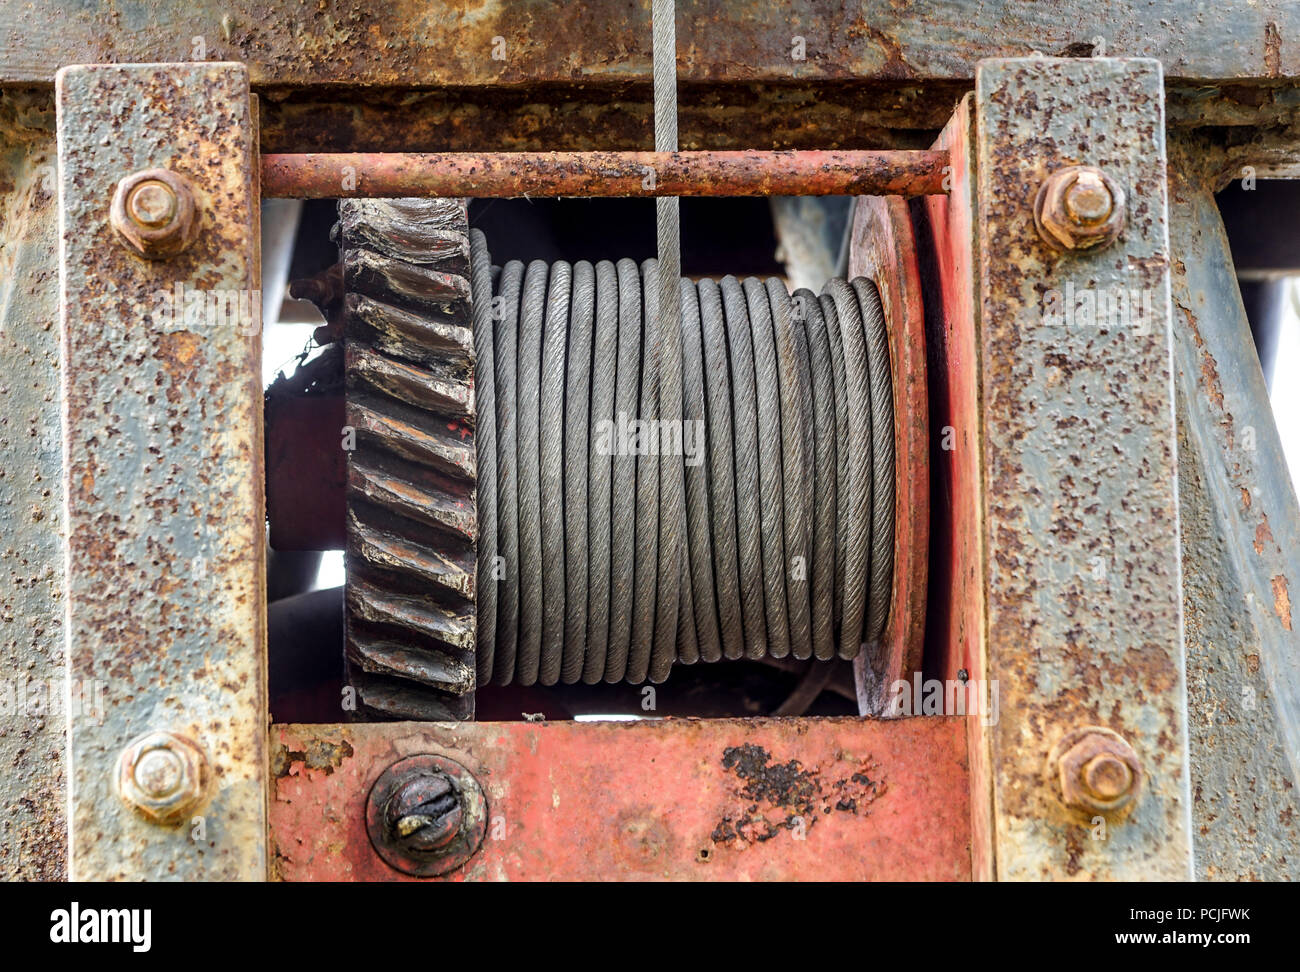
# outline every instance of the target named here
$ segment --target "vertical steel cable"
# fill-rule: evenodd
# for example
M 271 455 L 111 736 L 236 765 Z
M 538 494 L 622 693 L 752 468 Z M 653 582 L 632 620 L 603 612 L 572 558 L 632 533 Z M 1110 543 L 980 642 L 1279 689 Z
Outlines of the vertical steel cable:
M 517 404 L 519 413 L 517 466 L 519 490 L 518 515 L 520 543 L 518 565 L 520 592 L 520 617 L 517 663 L 519 682 L 530 686 L 537 681 L 540 669 L 543 619 L 541 509 L 540 404 L 543 322 L 546 309 L 545 297 L 549 268 L 542 260 L 530 262 L 525 275 L 519 317 Z
M 603 260 L 596 266 L 596 285 L 593 358 L 592 362 L 589 449 L 588 529 L 589 559 L 587 648 L 584 659 L 583 682 L 594 685 L 604 677 L 610 630 L 611 578 L 612 469 L 613 453 L 601 440 L 601 435 L 612 428 L 615 418 L 615 390 L 619 364 L 618 280 L 614 264 Z
M 542 364 L 539 406 L 540 507 L 543 609 L 541 645 L 542 653 L 539 676 L 542 685 L 555 685 L 561 673 L 566 610 L 566 577 L 563 457 L 565 414 L 565 367 L 572 288 L 572 268 L 567 262 L 560 261 L 551 265 L 542 343 Z
M 564 400 L 564 507 L 565 595 L 564 635 L 560 678 L 568 685 L 582 677 L 587 644 L 588 593 L 590 588 L 588 560 L 588 513 L 589 457 L 588 440 L 591 417 L 591 389 L 594 315 L 595 311 L 595 271 L 591 264 L 585 261 L 574 264 Z
M 658 244 L 657 281 L 647 281 L 647 287 L 657 287 L 657 326 L 661 359 L 658 369 L 659 418 L 670 436 L 682 433 L 682 348 L 679 300 L 680 254 L 679 200 L 673 196 L 656 198 Z M 685 569 L 683 534 L 685 511 L 683 472 L 680 462 L 659 462 L 661 481 L 658 551 L 659 562 L 655 640 L 650 675 L 656 683 L 667 677 L 675 655 L 681 586 L 689 583 Z M 656 152 L 674 152 L 678 150 L 675 6 L 673 0 L 652 0 L 652 16 Z
M 785 581 L 789 571 L 785 554 L 783 476 L 781 448 L 782 430 L 780 407 L 780 382 L 770 306 L 766 290 L 758 280 L 749 277 L 742 283 L 751 327 L 755 371 L 759 451 L 758 456 L 761 551 L 766 623 L 766 654 L 778 659 L 788 656 L 790 643 Z
M 611 441 L 613 510 L 611 521 L 611 596 L 608 650 L 604 677 L 607 682 L 621 682 L 626 674 L 631 635 L 635 565 L 636 533 L 635 526 L 637 457 L 618 447 L 618 441 Z M 618 360 L 615 397 L 616 417 L 610 433 L 611 438 L 621 435 L 629 421 L 641 414 L 642 307 L 639 271 L 634 261 L 624 258 L 617 262 L 618 302 Z
M 490 649 L 496 640 L 497 600 L 496 560 L 497 556 L 497 474 L 494 336 L 493 332 L 492 269 L 485 237 L 479 230 L 470 232 L 471 291 L 473 304 L 473 328 L 478 381 L 475 386 L 475 436 L 477 459 L 478 542 L 476 560 L 476 641 L 484 647 L 476 650 L 477 684 L 486 684 L 491 680 L 494 652 Z
M 734 441 L 731 449 L 735 471 L 734 490 L 736 506 L 738 573 L 746 658 L 761 659 L 767 653 L 767 639 L 760 517 L 759 436 L 756 383 L 751 328 L 744 294 L 740 282 L 728 275 L 720 284 L 730 356 Z
M 871 571 L 864 637 L 866 643 L 874 645 L 882 634 L 888 613 L 893 575 L 894 459 L 894 428 L 891 373 L 886 327 L 878 291 L 874 282 L 858 278 L 851 285 L 858 297 L 862 315 L 870 378 L 870 398 L 873 417 L 872 454 L 873 489 Z
M 722 653 L 714 575 L 713 529 L 709 490 L 709 467 L 706 461 L 707 439 L 701 434 L 696 440 L 697 455 L 688 455 L 685 468 L 687 516 L 687 558 L 691 583 L 682 587 L 692 593 L 692 617 L 696 638 L 695 657 L 681 651 L 681 662 L 691 663 L 700 658 L 709 662 L 718 660 Z M 701 303 L 697 289 L 690 281 L 682 280 L 680 287 L 682 314 L 684 393 L 684 430 L 704 430 L 707 420 L 704 368 L 706 359 L 701 320 Z
M 496 655 L 492 666 L 499 684 L 508 684 L 515 676 L 519 621 L 518 445 L 517 358 L 518 316 L 524 269 L 521 261 L 511 261 L 503 267 L 498 283 L 498 300 L 493 302 L 492 320 L 494 337 L 498 459 L 497 502 L 498 548 L 505 570 L 499 571 L 493 566 L 493 577 L 500 575 L 495 646 L 479 641 L 478 652 Z
M 840 506 L 847 520 L 845 559 L 845 595 L 840 634 L 840 657 L 854 657 L 861 645 L 869 577 L 869 558 L 872 520 L 871 434 L 872 426 L 864 334 L 855 292 L 843 280 L 833 279 L 825 285 L 823 294 L 831 299 L 843 349 L 848 407 L 848 506 Z
M 836 588 L 836 561 L 837 453 L 836 402 L 829 337 L 817 298 L 810 290 L 802 289 L 794 294 L 794 303 L 803 324 L 809 349 L 814 451 L 811 467 L 813 490 L 812 617 L 814 657 L 822 661 L 835 656 L 835 599 L 830 595 Z
M 632 631 L 626 674 L 627 679 L 638 684 L 646 679 L 654 646 L 659 580 L 659 521 L 661 512 L 660 463 L 658 444 L 652 425 L 640 427 L 640 436 L 633 432 L 628 445 L 637 450 L 635 582 Z M 657 266 L 652 258 L 643 262 L 641 270 L 642 289 L 644 298 L 641 414 L 654 423 L 661 416 L 660 383 L 662 356 L 660 349 L 663 340 L 657 309 Z
M 733 396 L 723 304 L 718 285 L 712 280 L 704 279 L 697 286 L 704 351 L 704 386 L 706 405 L 707 470 L 714 559 L 713 566 L 718 618 L 723 657 L 736 660 L 744 655 L 744 639 L 740 602 L 740 575 L 737 548 L 738 539 L 736 515 L 735 466 L 732 452 L 735 439 L 732 411 Z

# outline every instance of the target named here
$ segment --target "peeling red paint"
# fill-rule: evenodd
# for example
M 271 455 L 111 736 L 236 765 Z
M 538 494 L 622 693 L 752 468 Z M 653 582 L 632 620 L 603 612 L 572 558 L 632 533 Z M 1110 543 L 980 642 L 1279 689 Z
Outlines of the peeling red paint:
M 421 753 L 442 754 L 464 765 L 477 778 L 487 798 L 487 836 L 474 856 L 447 880 L 963 880 L 971 878 L 969 779 L 963 718 L 924 717 L 883 721 L 850 718 L 659 720 L 630 723 L 393 723 L 272 727 L 271 831 L 277 876 L 285 880 L 413 880 L 385 864 L 372 847 L 365 827 L 367 794 L 386 768 L 405 757 Z

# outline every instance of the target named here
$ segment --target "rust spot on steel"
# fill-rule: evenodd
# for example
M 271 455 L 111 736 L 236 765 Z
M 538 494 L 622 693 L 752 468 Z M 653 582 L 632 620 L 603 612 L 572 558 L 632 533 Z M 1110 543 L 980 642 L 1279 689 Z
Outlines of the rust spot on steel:
M 737 848 L 768 841 L 787 830 L 801 839 L 826 816 L 836 812 L 865 814 L 872 803 L 887 791 L 878 764 L 868 755 L 847 769 L 841 769 L 837 779 L 825 782 L 820 771 L 807 769 L 798 759 L 776 761 L 763 746 L 748 743 L 725 748 L 722 757 L 722 766 L 743 782 L 737 793 L 738 805 L 727 808 L 710 836 L 712 844 L 725 844 Z
M 301 750 L 291 750 L 282 743 L 275 746 L 270 758 L 271 776 L 276 779 L 287 777 L 292 773 L 304 770 L 317 771 L 330 775 L 342 766 L 345 761 L 354 755 L 354 749 L 346 739 L 308 738 Z
M 1265 24 L 1264 41 L 1264 62 L 1268 77 L 1279 77 L 1281 73 L 1281 35 L 1276 22 L 1270 21 Z
M 262 160 L 264 197 L 317 198 L 362 197 L 673 196 L 857 195 L 912 196 L 943 194 L 943 171 L 948 161 L 947 153 L 939 151 L 808 151 L 454 153 L 376 153 L 265 155 Z
M 1273 544 L 1274 540 L 1266 515 L 1261 522 L 1256 526 L 1255 535 L 1253 546 L 1257 554 L 1262 555 L 1269 544 Z
M 1274 599 L 1274 610 L 1286 630 L 1292 630 L 1291 613 L 1291 605 L 1288 590 L 1288 583 L 1286 577 L 1281 575 L 1274 575 L 1271 580 Z

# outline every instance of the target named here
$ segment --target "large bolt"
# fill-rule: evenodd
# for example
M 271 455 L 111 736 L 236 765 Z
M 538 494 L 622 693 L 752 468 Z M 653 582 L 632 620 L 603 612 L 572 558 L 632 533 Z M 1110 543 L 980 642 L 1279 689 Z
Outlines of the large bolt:
M 412 852 L 419 853 L 436 852 L 447 846 L 456 836 L 459 831 L 463 815 L 459 795 L 453 782 L 445 773 L 436 772 L 430 773 L 419 773 L 402 782 L 388 800 L 385 817 L 390 839 Z
M 1143 780 L 1143 772 L 1136 753 L 1126 740 L 1113 730 L 1096 726 L 1086 726 L 1069 733 L 1058 742 L 1049 757 L 1049 766 L 1054 768 L 1059 781 L 1062 801 L 1069 807 L 1087 813 L 1107 813 L 1119 811 L 1131 803 L 1139 793 Z
M 111 223 L 124 242 L 137 254 L 148 259 L 163 259 L 177 255 L 187 248 L 197 235 L 198 222 L 193 192 L 188 181 L 184 177 L 165 169 L 149 169 L 128 176 L 119 182 L 112 201 L 110 212 Z
M 121 796 L 128 804 L 156 822 L 171 823 L 184 817 L 202 801 L 210 771 L 206 756 L 195 743 L 174 733 L 155 731 L 143 734 L 128 744 L 119 758 L 118 787 Z
M 1056 250 L 1088 250 L 1108 245 L 1118 237 L 1125 224 L 1125 195 L 1123 189 L 1101 170 L 1090 166 L 1069 166 L 1053 173 L 1041 186 L 1035 201 L 1034 220 L 1040 236 Z
M 376 853 L 399 872 L 425 877 L 444 874 L 464 864 L 478 850 L 486 831 L 487 804 L 482 789 L 468 768 L 449 758 L 429 753 L 405 757 L 389 767 L 376 781 L 369 794 L 366 811 L 367 830 Z

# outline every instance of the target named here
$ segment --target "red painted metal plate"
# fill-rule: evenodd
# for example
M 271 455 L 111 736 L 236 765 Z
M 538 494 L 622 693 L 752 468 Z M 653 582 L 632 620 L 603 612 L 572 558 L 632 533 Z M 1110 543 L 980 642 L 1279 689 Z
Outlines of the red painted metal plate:
M 970 873 L 968 773 L 963 719 L 927 717 L 887 721 L 848 718 L 531 723 L 289 725 L 273 727 L 271 826 L 275 873 L 283 880 L 419 880 L 397 872 L 377 857 L 366 831 L 366 794 L 388 766 L 407 755 L 436 752 L 469 767 L 488 796 L 487 836 L 476 856 L 447 877 L 454 880 L 968 880 Z
M 930 332 L 930 352 L 939 372 L 931 400 L 936 431 L 948 445 L 935 451 L 935 494 L 948 500 L 934 506 L 932 524 L 936 540 L 931 582 L 935 598 L 931 606 L 928 675 L 947 680 L 958 679 L 962 670 L 978 685 L 988 680 L 983 628 L 986 611 L 983 527 L 983 481 L 981 471 L 981 417 L 979 408 L 978 343 L 974 305 L 974 176 L 970 142 L 972 125 L 968 98 L 959 107 L 935 145 L 949 151 L 952 169 L 951 195 L 924 200 L 934 254 L 934 279 L 930 281 L 935 321 Z M 968 745 L 973 791 L 980 798 L 972 805 L 973 873 L 977 880 L 991 880 L 994 874 L 991 770 L 986 727 L 982 718 L 968 720 Z

